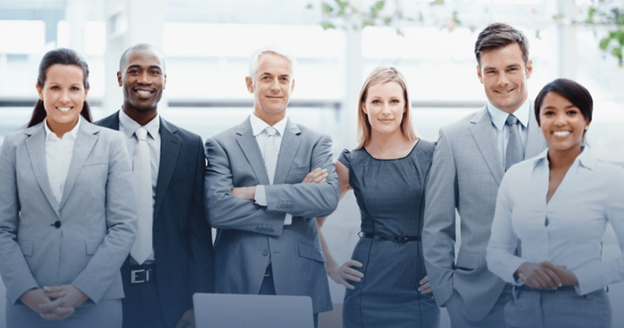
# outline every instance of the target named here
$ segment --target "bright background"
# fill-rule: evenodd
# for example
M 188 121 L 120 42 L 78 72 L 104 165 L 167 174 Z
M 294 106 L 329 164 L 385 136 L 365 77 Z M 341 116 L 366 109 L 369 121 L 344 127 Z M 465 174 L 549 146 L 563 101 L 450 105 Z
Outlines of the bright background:
M 586 86 L 594 96 L 595 114 L 587 139 L 598 156 L 609 161 L 624 162 L 624 73 L 616 58 L 599 50 L 598 43 L 615 26 L 582 24 L 590 5 L 608 9 L 624 7 L 623 1 L 559 0 L 388 0 L 382 14 L 396 17 L 390 26 L 343 29 L 344 20 L 322 15 L 321 0 L 229 0 L 32 0 L 0 1 L 0 138 L 26 124 L 37 98 L 35 84 L 39 61 L 45 52 L 56 47 L 69 47 L 82 53 L 89 64 L 91 89 L 89 97 L 95 119 L 99 119 L 119 109 L 123 98 L 115 77 L 120 55 L 128 46 L 141 42 L 152 43 L 166 55 L 168 84 L 158 110 L 165 118 L 206 138 L 242 121 L 251 113 L 252 97 L 245 88 L 248 55 L 258 46 L 276 44 L 289 50 L 297 57 L 296 86 L 288 113 L 290 119 L 333 136 L 335 159 L 342 149 L 356 147 L 356 100 L 363 80 L 373 68 L 383 65 L 395 65 L 408 79 L 415 126 L 424 139 L 436 141 L 439 128 L 482 107 L 486 99 L 477 77 L 473 49 L 478 32 L 492 22 L 506 22 L 522 30 L 529 39 L 534 72 L 529 82 L 529 97 L 534 97 L 543 85 L 559 77 L 571 78 Z M 349 259 L 359 231 L 359 213 L 352 193 L 340 203 L 339 210 L 325 223 L 324 232 L 334 256 L 340 263 Z M 617 285 L 609 287 L 614 309 L 614 327 L 624 326 L 624 314 L 616 309 L 624 303 L 624 288 Z M 609 258 L 620 256 L 614 234 L 606 234 L 604 257 Z M 333 303 L 342 303 L 344 289 L 330 281 Z M 357 8 L 366 9 L 376 1 L 351 1 Z M 331 21 L 338 29 L 322 30 L 321 21 Z M 0 297 L 0 319 L 4 308 Z M 444 312 L 443 327 L 449 323 Z M 404 19 L 396 19 L 398 12 Z

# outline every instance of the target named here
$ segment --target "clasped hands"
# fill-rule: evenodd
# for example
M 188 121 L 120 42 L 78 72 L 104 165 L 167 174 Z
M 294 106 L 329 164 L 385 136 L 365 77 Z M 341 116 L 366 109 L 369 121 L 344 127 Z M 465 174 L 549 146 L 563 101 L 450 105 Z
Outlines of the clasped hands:
M 300 183 L 320 183 L 325 182 L 328 175 L 327 169 L 317 168 L 307 174 L 303 181 Z M 251 186 L 249 187 L 238 187 L 232 188 L 232 196 L 242 199 L 251 200 L 255 200 L 255 192 L 256 186 Z
M 65 320 L 74 313 L 74 309 L 84 303 L 89 298 L 81 290 L 70 284 L 65 285 L 55 286 L 29 290 L 20 297 L 21 301 L 34 311 L 40 313 L 41 317 L 48 320 Z
M 531 288 L 540 289 L 556 289 L 565 286 L 574 286 L 578 285 L 577 277 L 564 266 L 557 266 L 547 261 L 543 261 L 539 263 L 524 262 L 516 271 L 520 281 Z

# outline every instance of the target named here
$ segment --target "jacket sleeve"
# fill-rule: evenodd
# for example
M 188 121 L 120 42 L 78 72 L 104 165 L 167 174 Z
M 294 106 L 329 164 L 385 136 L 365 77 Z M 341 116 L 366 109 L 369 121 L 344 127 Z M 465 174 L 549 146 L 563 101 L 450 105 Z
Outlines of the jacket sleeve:
M 426 201 L 423 232 L 423 245 L 427 245 L 423 250 L 426 269 L 430 280 L 430 284 L 438 306 L 443 306 L 454 294 L 453 278 L 455 254 L 454 249 L 456 239 L 455 232 L 457 193 L 457 181 L 455 161 L 452 148 L 446 130 L 442 127 L 434 154 L 426 191 Z
M 273 212 L 288 213 L 294 216 L 299 216 L 308 218 L 329 216 L 336 208 L 339 200 L 339 184 L 338 179 L 332 159 L 331 147 L 332 143 L 330 136 L 323 136 L 317 142 L 313 150 L 311 158 L 311 169 L 320 168 L 327 169 L 328 176 L 325 182 L 317 184 L 313 183 L 282 184 L 265 186 L 267 201 L 267 210 Z
M 114 131 L 110 146 L 108 174 L 107 180 L 100 183 L 106 183 L 106 211 L 105 216 L 107 228 L 107 233 L 103 241 L 83 271 L 73 280 L 72 284 L 81 290 L 94 302 L 98 303 L 115 278 L 119 275 L 119 269 L 128 255 L 134 242 L 137 226 L 137 216 L 135 206 L 132 172 L 129 156 L 121 133 Z
M 19 227 L 19 218 L 20 206 L 16 174 L 16 155 L 15 150 L 16 146 L 8 135 L 4 140 L 0 153 L 0 256 L 0 273 L 7 290 L 7 297 L 10 304 L 15 304 L 24 293 L 31 289 L 40 288 L 37 283 L 31 272 L 21 249 L 17 241 L 17 235 Z

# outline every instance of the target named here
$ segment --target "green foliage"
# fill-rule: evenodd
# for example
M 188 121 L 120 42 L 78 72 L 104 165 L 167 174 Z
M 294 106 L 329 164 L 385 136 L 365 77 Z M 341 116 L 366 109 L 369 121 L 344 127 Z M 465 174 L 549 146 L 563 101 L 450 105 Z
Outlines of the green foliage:
M 324 30 L 339 28 L 329 21 L 333 19 L 339 19 L 343 21 L 340 27 L 344 29 L 349 28 L 358 29 L 362 29 L 368 26 L 373 26 L 378 24 L 382 24 L 388 26 L 393 22 L 398 13 L 393 13 L 386 15 L 382 14 L 386 4 L 386 0 L 381 0 L 377 1 L 369 8 L 365 11 L 361 11 L 348 0 L 333 0 L 333 3 L 325 0 L 321 2 L 322 13 L 325 19 L 321 24 Z M 309 4 L 308 9 L 313 8 Z
M 432 2 L 431 5 L 444 5 L 444 2 L 446 1 L 442 0 L 436 0 Z
M 313 9 L 313 5 L 311 3 L 307 5 L 306 8 L 307 9 Z
M 607 37 L 600 39 L 600 41 L 599 46 L 601 50 L 606 51 L 611 41 L 611 39 Z
M 591 7 L 590 8 L 588 12 L 588 17 L 585 21 L 585 24 L 595 24 L 594 17 L 597 11 L 595 8 Z
M 323 2 L 322 5 L 322 9 L 323 13 L 328 14 L 332 12 L 333 10 L 333 8 L 329 5 L 327 3 Z
M 553 20 L 560 20 L 564 18 L 564 15 L 563 14 L 560 14 L 552 16 Z
M 329 22 L 322 22 L 321 25 L 324 30 L 333 29 L 337 28 L 336 27 L 335 25 Z

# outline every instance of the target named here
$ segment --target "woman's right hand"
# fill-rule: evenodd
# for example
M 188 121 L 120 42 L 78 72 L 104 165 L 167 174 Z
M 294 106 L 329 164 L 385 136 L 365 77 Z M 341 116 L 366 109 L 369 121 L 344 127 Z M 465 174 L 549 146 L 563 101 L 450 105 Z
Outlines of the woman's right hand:
M 543 262 L 538 264 L 529 262 L 524 262 L 517 270 L 519 280 L 531 288 L 540 289 L 548 289 L 546 288 L 556 289 L 562 286 L 562 282 L 559 276 L 551 269 L 543 264 L 549 262 Z
M 364 276 L 362 273 L 352 268 L 352 267 L 356 267 L 361 268 L 364 266 L 359 261 L 353 260 L 349 260 L 339 267 L 335 266 L 330 268 L 327 268 L 328 274 L 337 284 L 342 284 L 348 289 L 354 289 L 355 287 L 347 282 L 347 280 L 355 281 L 356 282 L 360 282 Z
M 21 301 L 34 311 L 40 314 L 44 319 L 55 320 L 63 320 L 71 316 L 74 312 L 74 308 L 64 308 L 58 307 L 42 311 L 42 307 L 52 302 L 50 298 L 46 296 L 45 290 L 41 289 L 31 289 L 24 293 L 20 298 Z

